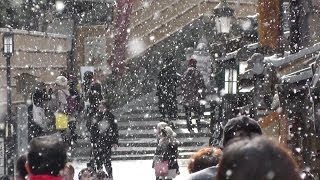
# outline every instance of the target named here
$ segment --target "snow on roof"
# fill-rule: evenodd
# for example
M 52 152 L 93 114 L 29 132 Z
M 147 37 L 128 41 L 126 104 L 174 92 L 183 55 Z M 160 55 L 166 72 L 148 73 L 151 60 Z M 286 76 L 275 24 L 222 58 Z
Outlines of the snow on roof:
M 294 54 L 291 54 L 287 56 L 283 57 L 278 57 L 275 55 L 267 57 L 264 58 L 264 62 L 270 64 L 270 65 L 275 67 L 279 67 L 286 64 L 291 63 L 298 59 L 305 57 L 307 55 L 312 54 L 310 53 L 315 53 L 316 51 L 320 51 L 320 43 L 317 43 L 313 45 L 313 46 L 305 48 Z
M 240 49 L 237 50 L 229 53 L 228 52 L 225 56 L 218 58 L 218 61 L 224 61 L 229 60 L 235 58 L 236 58 L 237 54 Z
M 29 35 L 38 36 L 43 36 L 55 38 L 68 38 L 68 36 L 61 34 L 48 33 L 44 32 L 36 31 L 31 31 L 16 29 L 12 29 L 11 31 L 15 34 Z M 10 32 L 10 29 L 6 28 L 0 28 L 0 33 L 9 32 Z
M 313 77 L 313 73 L 311 67 L 310 67 L 303 69 L 292 73 L 284 76 L 281 78 L 282 82 L 293 83 Z

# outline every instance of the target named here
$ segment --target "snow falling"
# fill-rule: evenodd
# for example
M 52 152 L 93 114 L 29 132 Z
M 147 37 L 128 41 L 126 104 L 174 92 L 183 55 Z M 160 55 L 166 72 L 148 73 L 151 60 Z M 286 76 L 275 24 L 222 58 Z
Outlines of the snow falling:
M 8 0 L 0 2 L 0 35 L 2 40 L 0 62 L 0 175 L 14 176 L 17 162 L 25 161 L 33 150 L 37 156 L 45 159 L 51 151 L 45 149 L 51 146 L 59 149 L 62 142 L 68 162 L 60 175 L 51 170 L 49 176 L 61 176 L 65 179 L 76 179 L 78 174 L 97 179 L 156 179 L 192 179 L 194 173 L 206 169 L 219 179 L 237 179 L 239 173 L 245 177 L 248 167 L 257 161 L 261 161 L 254 176 L 272 180 L 281 179 L 319 179 L 320 159 L 320 93 L 319 81 L 320 67 L 320 41 L 319 20 L 320 2 L 312 0 L 219 0 L 215 1 L 199 0 L 81 0 Z M 46 147 L 35 148 L 31 140 L 40 141 L 43 136 L 49 136 Z M 250 164 L 239 166 L 232 159 L 242 152 L 245 158 L 242 163 Z M 69 178 L 69 173 L 73 166 L 75 170 L 74 178 Z M 262 162 L 260 152 L 271 158 Z M 45 161 L 43 167 L 51 166 L 49 159 Z M 274 157 L 265 150 L 272 147 Z M 210 162 L 208 167 L 203 166 L 204 160 Z M 288 166 L 278 165 L 286 161 Z M 276 162 L 275 168 L 268 165 Z M 251 152 L 251 156 L 247 156 L 246 152 Z

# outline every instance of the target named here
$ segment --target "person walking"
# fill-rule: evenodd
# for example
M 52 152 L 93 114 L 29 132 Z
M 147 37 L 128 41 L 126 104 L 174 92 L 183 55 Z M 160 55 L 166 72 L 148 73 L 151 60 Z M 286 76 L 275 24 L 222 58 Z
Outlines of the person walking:
M 110 108 L 109 104 L 105 101 L 101 101 L 98 107 L 98 113 L 94 116 L 93 121 L 92 128 L 92 132 L 91 136 L 94 137 L 93 146 L 93 156 L 94 164 L 98 172 L 103 170 L 103 164 L 107 172 L 106 178 L 113 179 L 112 170 L 111 160 L 112 146 L 116 150 L 118 146 L 118 141 L 119 137 L 118 126 L 115 120 L 114 115 L 110 112 Z
M 89 117 L 86 123 L 87 128 L 92 135 L 93 116 L 94 117 L 99 112 L 98 108 L 100 104 L 103 99 L 102 91 L 102 87 L 101 83 L 97 79 L 93 79 L 91 84 L 89 88 L 88 95 L 88 99 L 89 105 L 87 111 L 88 117 Z
M 156 179 L 159 180 L 171 180 L 177 176 L 177 175 L 181 173 L 179 171 L 178 158 L 178 147 L 179 143 L 177 139 L 174 137 L 176 137 L 176 133 L 168 126 L 167 126 L 160 130 L 162 131 L 161 132 L 160 139 L 155 152 L 152 166 L 155 170 Z
M 44 135 L 48 128 L 47 127 L 48 122 L 46 122 L 47 120 L 45 115 L 44 100 L 45 102 L 44 92 L 42 88 L 40 87 L 36 87 L 34 92 L 32 95 L 32 118 L 31 125 L 30 129 L 32 134 L 32 137 L 37 137 L 43 135 Z
M 66 77 L 62 76 L 58 76 L 56 79 L 55 83 L 56 87 L 54 95 L 52 98 L 54 98 L 54 102 L 56 105 L 55 120 L 56 126 L 56 130 L 61 133 L 61 135 L 64 140 L 64 142 L 69 143 L 69 140 L 66 133 L 68 126 L 68 121 L 70 120 L 69 116 L 68 105 L 68 98 L 70 94 L 68 87 L 68 81 Z
M 188 63 L 188 68 L 183 75 L 181 82 L 183 101 L 184 107 L 186 114 L 187 127 L 189 131 L 192 131 L 192 119 L 191 114 L 192 110 L 195 113 L 198 132 L 201 128 L 200 121 L 201 111 L 200 100 L 203 99 L 204 95 L 205 88 L 204 80 L 201 74 L 197 69 L 196 67 L 197 61 L 194 59 L 190 59 Z
M 78 120 L 80 115 L 79 113 L 83 110 L 83 106 L 84 106 L 81 102 L 81 98 L 79 92 L 77 88 L 78 82 L 76 77 L 74 76 L 69 76 L 68 85 L 69 83 L 69 90 L 70 96 L 68 97 L 68 101 L 67 110 L 70 118 L 69 121 L 68 125 L 70 130 L 70 139 L 72 144 L 77 142 L 78 135 L 76 134 L 77 120 L 77 118 Z
M 158 107 L 163 119 L 168 118 L 168 119 L 167 123 L 172 126 L 173 126 L 173 122 L 171 122 L 177 118 L 177 96 L 176 89 L 178 85 L 178 80 L 180 79 L 180 75 L 176 72 L 176 69 L 172 61 L 174 61 L 171 59 L 167 59 L 163 68 L 159 73 L 158 78 L 157 92 L 156 94 L 158 97 Z

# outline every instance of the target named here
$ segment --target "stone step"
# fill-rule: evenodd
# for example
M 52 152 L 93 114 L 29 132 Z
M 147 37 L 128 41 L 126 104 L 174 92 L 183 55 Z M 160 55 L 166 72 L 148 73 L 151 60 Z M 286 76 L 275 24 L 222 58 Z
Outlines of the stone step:
M 131 131 L 125 130 L 119 130 L 119 137 L 120 139 L 137 138 L 148 138 L 155 137 L 155 130 L 129 130 Z M 207 129 L 202 129 L 201 132 L 194 133 L 190 133 L 187 128 L 181 128 L 179 129 L 175 129 L 174 131 L 176 132 L 177 136 L 177 138 L 184 138 L 203 137 L 208 137 L 209 135 L 209 130 Z
M 134 109 L 130 109 L 126 112 L 125 112 L 121 115 L 125 115 L 140 114 L 144 114 L 142 113 L 146 114 L 159 113 L 159 111 L 158 107 L 151 107 L 153 108 L 148 108 L 142 109 L 144 108 Z M 180 106 L 178 106 L 178 113 L 183 113 L 185 112 L 184 107 Z M 205 106 L 205 112 L 209 112 L 211 111 L 210 106 Z
M 137 155 L 112 155 L 112 160 L 149 160 L 153 159 L 154 154 L 141 154 Z M 71 159 L 75 161 L 89 162 L 90 156 L 91 155 L 87 155 L 85 156 L 71 156 Z M 182 152 L 180 153 L 179 154 L 179 158 L 177 159 L 189 159 L 194 152 Z M 151 165 L 150 166 L 151 168 Z
M 125 156 L 125 155 L 129 156 L 136 155 L 151 154 L 153 155 L 155 151 L 156 147 L 118 147 L 117 150 L 113 151 L 115 150 L 112 151 L 112 155 L 120 155 Z M 91 148 L 76 148 L 72 151 L 71 152 L 71 156 L 74 157 L 90 157 L 91 152 Z M 190 146 L 188 147 L 179 147 L 178 149 L 179 153 L 188 152 L 195 152 L 203 146 Z
M 125 115 L 127 116 L 116 117 L 117 120 L 118 118 L 118 122 L 136 121 L 144 121 L 142 122 L 149 121 L 162 121 L 164 120 L 161 116 L 160 114 L 152 114 L 154 115 L 146 114 L 142 114 L 140 115 L 136 115 L 132 117 Z M 178 119 L 182 119 L 182 120 L 186 119 L 186 117 L 184 113 L 178 113 Z M 211 118 L 210 113 L 204 113 L 204 119 L 209 119 Z M 194 114 L 193 116 L 192 114 L 192 118 L 195 118 Z
M 119 130 L 147 130 L 156 129 L 156 127 L 159 122 L 160 121 L 126 121 L 128 122 L 121 121 L 123 122 L 118 122 L 118 126 Z M 186 120 L 178 119 L 179 120 L 172 121 L 175 125 L 176 128 L 175 129 L 187 128 L 187 124 Z M 201 128 L 209 128 L 210 119 L 202 119 L 200 120 Z M 192 121 L 194 125 L 195 123 L 195 119 L 193 119 Z
M 119 146 L 122 147 L 155 147 L 157 146 L 157 142 L 156 138 L 142 138 L 140 139 L 134 138 L 130 139 L 128 139 L 122 140 L 124 139 L 119 140 Z M 197 137 L 195 138 L 179 138 L 178 141 L 180 142 L 181 146 L 201 146 L 205 144 L 208 144 L 208 137 Z M 83 138 L 85 139 L 79 139 L 76 145 L 74 146 L 81 148 L 85 148 L 92 147 L 88 138 Z

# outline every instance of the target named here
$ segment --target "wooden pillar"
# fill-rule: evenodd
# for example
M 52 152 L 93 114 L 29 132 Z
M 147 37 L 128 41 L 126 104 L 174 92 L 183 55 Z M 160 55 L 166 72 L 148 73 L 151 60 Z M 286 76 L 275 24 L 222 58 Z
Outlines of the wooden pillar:
M 258 5 L 257 11 L 258 13 L 258 24 L 259 42 L 262 49 L 265 53 L 277 53 L 280 49 L 281 45 L 280 40 L 282 35 L 281 30 L 281 25 L 282 27 L 281 20 L 281 10 L 282 0 L 259 0 Z

